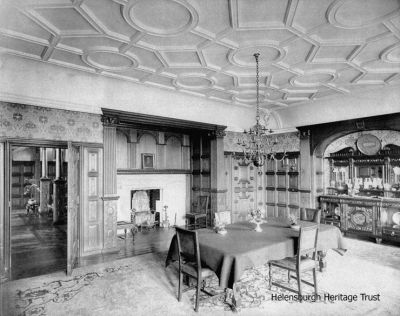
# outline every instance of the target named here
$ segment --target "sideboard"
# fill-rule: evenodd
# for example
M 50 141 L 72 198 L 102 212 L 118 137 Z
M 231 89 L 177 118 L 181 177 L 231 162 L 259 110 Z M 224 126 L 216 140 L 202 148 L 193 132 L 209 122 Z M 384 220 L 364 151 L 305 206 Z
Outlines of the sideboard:
M 377 243 L 381 243 L 382 239 L 400 242 L 400 227 L 398 221 L 400 217 L 400 199 L 377 197 L 350 196 L 346 195 L 322 195 L 318 197 L 322 211 L 322 216 L 321 223 L 330 224 L 338 226 L 342 232 L 346 233 L 375 238 Z

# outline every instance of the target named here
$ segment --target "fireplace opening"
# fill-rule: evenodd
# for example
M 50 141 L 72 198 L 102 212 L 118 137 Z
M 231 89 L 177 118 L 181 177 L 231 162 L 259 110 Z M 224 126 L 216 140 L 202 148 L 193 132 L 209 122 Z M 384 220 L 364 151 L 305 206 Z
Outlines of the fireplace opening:
M 160 189 L 139 189 L 135 190 L 131 190 L 131 210 L 136 212 L 149 211 L 156 211 L 157 209 L 157 201 L 160 201 Z
M 141 231 L 143 227 L 150 228 L 158 227 L 160 224 L 160 189 L 138 189 L 136 190 L 131 190 L 131 222 L 134 222 L 135 224 Z

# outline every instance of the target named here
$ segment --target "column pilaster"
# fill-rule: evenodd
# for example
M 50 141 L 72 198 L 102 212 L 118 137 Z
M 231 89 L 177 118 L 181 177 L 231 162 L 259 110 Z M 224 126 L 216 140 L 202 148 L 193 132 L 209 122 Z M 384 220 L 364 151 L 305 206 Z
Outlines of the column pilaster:
M 116 145 L 117 141 L 116 132 L 116 125 L 118 122 L 116 118 L 108 117 L 103 116 L 102 120 L 104 125 L 103 129 L 104 149 L 104 192 L 103 201 L 104 211 L 103 216 L 104 222 L 103 227 L 104 231 L 103 252 L 116 251 L 117 250 L 117 212 L 119 195 L 117 196 L 117 150 Z
M 47 156 L 47 152 L 46 148 L 41 148 L 42 168 L 42 172 L 40 182 L 40 213 L 43 214 L 48 212 L 48 204 L 50 196 L 50 185 L 51 179 L 48 178 L 48 169 Z
M 163 132 L 158 132 L 157 143 L 157 155 L 156 168 L 159 169 L 165 169 L 166 167 L 166 152 L 165 133 Z
M 213 220 L 215 212 L 224 211 L 226 210 L 226 197 L 227 191 L 226 184 L 224 178 L 224 144 L 223 140 L 225 135 L 224 129 L 214 131 L 214 137 L 211 141 L 211 194 L 211 219 Z
M 312 204 L 312 177 L 313 169 L 312 158 L 310 152 L 310 138 L 311 134 L 309 130 L 300 132 L 300 159 L 299 157 L 300 163 L 300 207 L 312 207 L 311 202 Z
M 136 154 L 137 148 L 137 131 L 132 129 L 129 131 L 128 146 L 128 168 L 133 168 L 131 169 L 137 168 Z
M 65 189 L 65 181 L 62 177 L 62 160 L 61 149 L 57 147 L 56 152 L 56 177 L 54 181 L 53 192 L 53 224 L 56 224 L 60 222 L 60 217 L 64 203 Z

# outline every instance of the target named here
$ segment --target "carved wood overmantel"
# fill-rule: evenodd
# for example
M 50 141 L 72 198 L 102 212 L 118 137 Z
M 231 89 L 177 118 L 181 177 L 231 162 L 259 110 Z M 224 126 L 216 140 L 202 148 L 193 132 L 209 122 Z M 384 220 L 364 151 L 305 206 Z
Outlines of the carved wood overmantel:
M 224 182 L 224 139 L 226 126 L 172 118 L 102 108 L 102 120 L 104 127 L 104 162 L 105 168 L 104 173 L 105 205 L 104 211 L 114 209 L 113 201 L 118 205 L 117 198 L 114 200 L 110 199 L 117 191 L 114 181 L 118 173 L 115 163 L 116 155 L 116 131 L 121 132 L 125 135 L 132 136 L 126 138 L 131 140 L 130 149 L 130 155 L 135 155 L 135 146 L 142 134 L 152 134 L 156 140 L 157 152 L 157 167 L 152 173 L 163 173 L 166 163 L 166 143 L 169 137 L 181 137 L 181 143 L 188 157 L 191 156 L 191 165 L 184 166 L 191 174 L 191 181 L 187 181 L 191 201 L 187 201 L 186 212 L 190 211 L 192 202 L 196 200 L 198 195 L 210 195 L 211 207 L 212 212 L 226 209 L 226 186 Z M 193 160 L 202 161 L 201 167 L 198 171 L 197 165 Z M 134 171 L 139 175 L 143 171 Z M 132 169 L 132 163 L 128 166 Z M 191 191 L 189 188 L 191 182 Z

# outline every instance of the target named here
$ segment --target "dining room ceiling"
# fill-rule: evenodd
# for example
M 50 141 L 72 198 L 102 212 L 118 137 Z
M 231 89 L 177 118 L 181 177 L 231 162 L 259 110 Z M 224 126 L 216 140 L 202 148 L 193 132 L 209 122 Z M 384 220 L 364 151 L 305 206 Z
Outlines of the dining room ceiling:
M 76 71 L 82 71 L 196 95 L 229 103 L 252 107 L 256 102 L 255 67 L 254 53 L 260 53 L 260 107 L 273 110 L 323 98 L 346 95 L 363 88 L 379 88 L 400 83 L 400 1 L 396 0 L 39 0 L 3 0 L 0 9 L 0 52 L 56 65 Z

